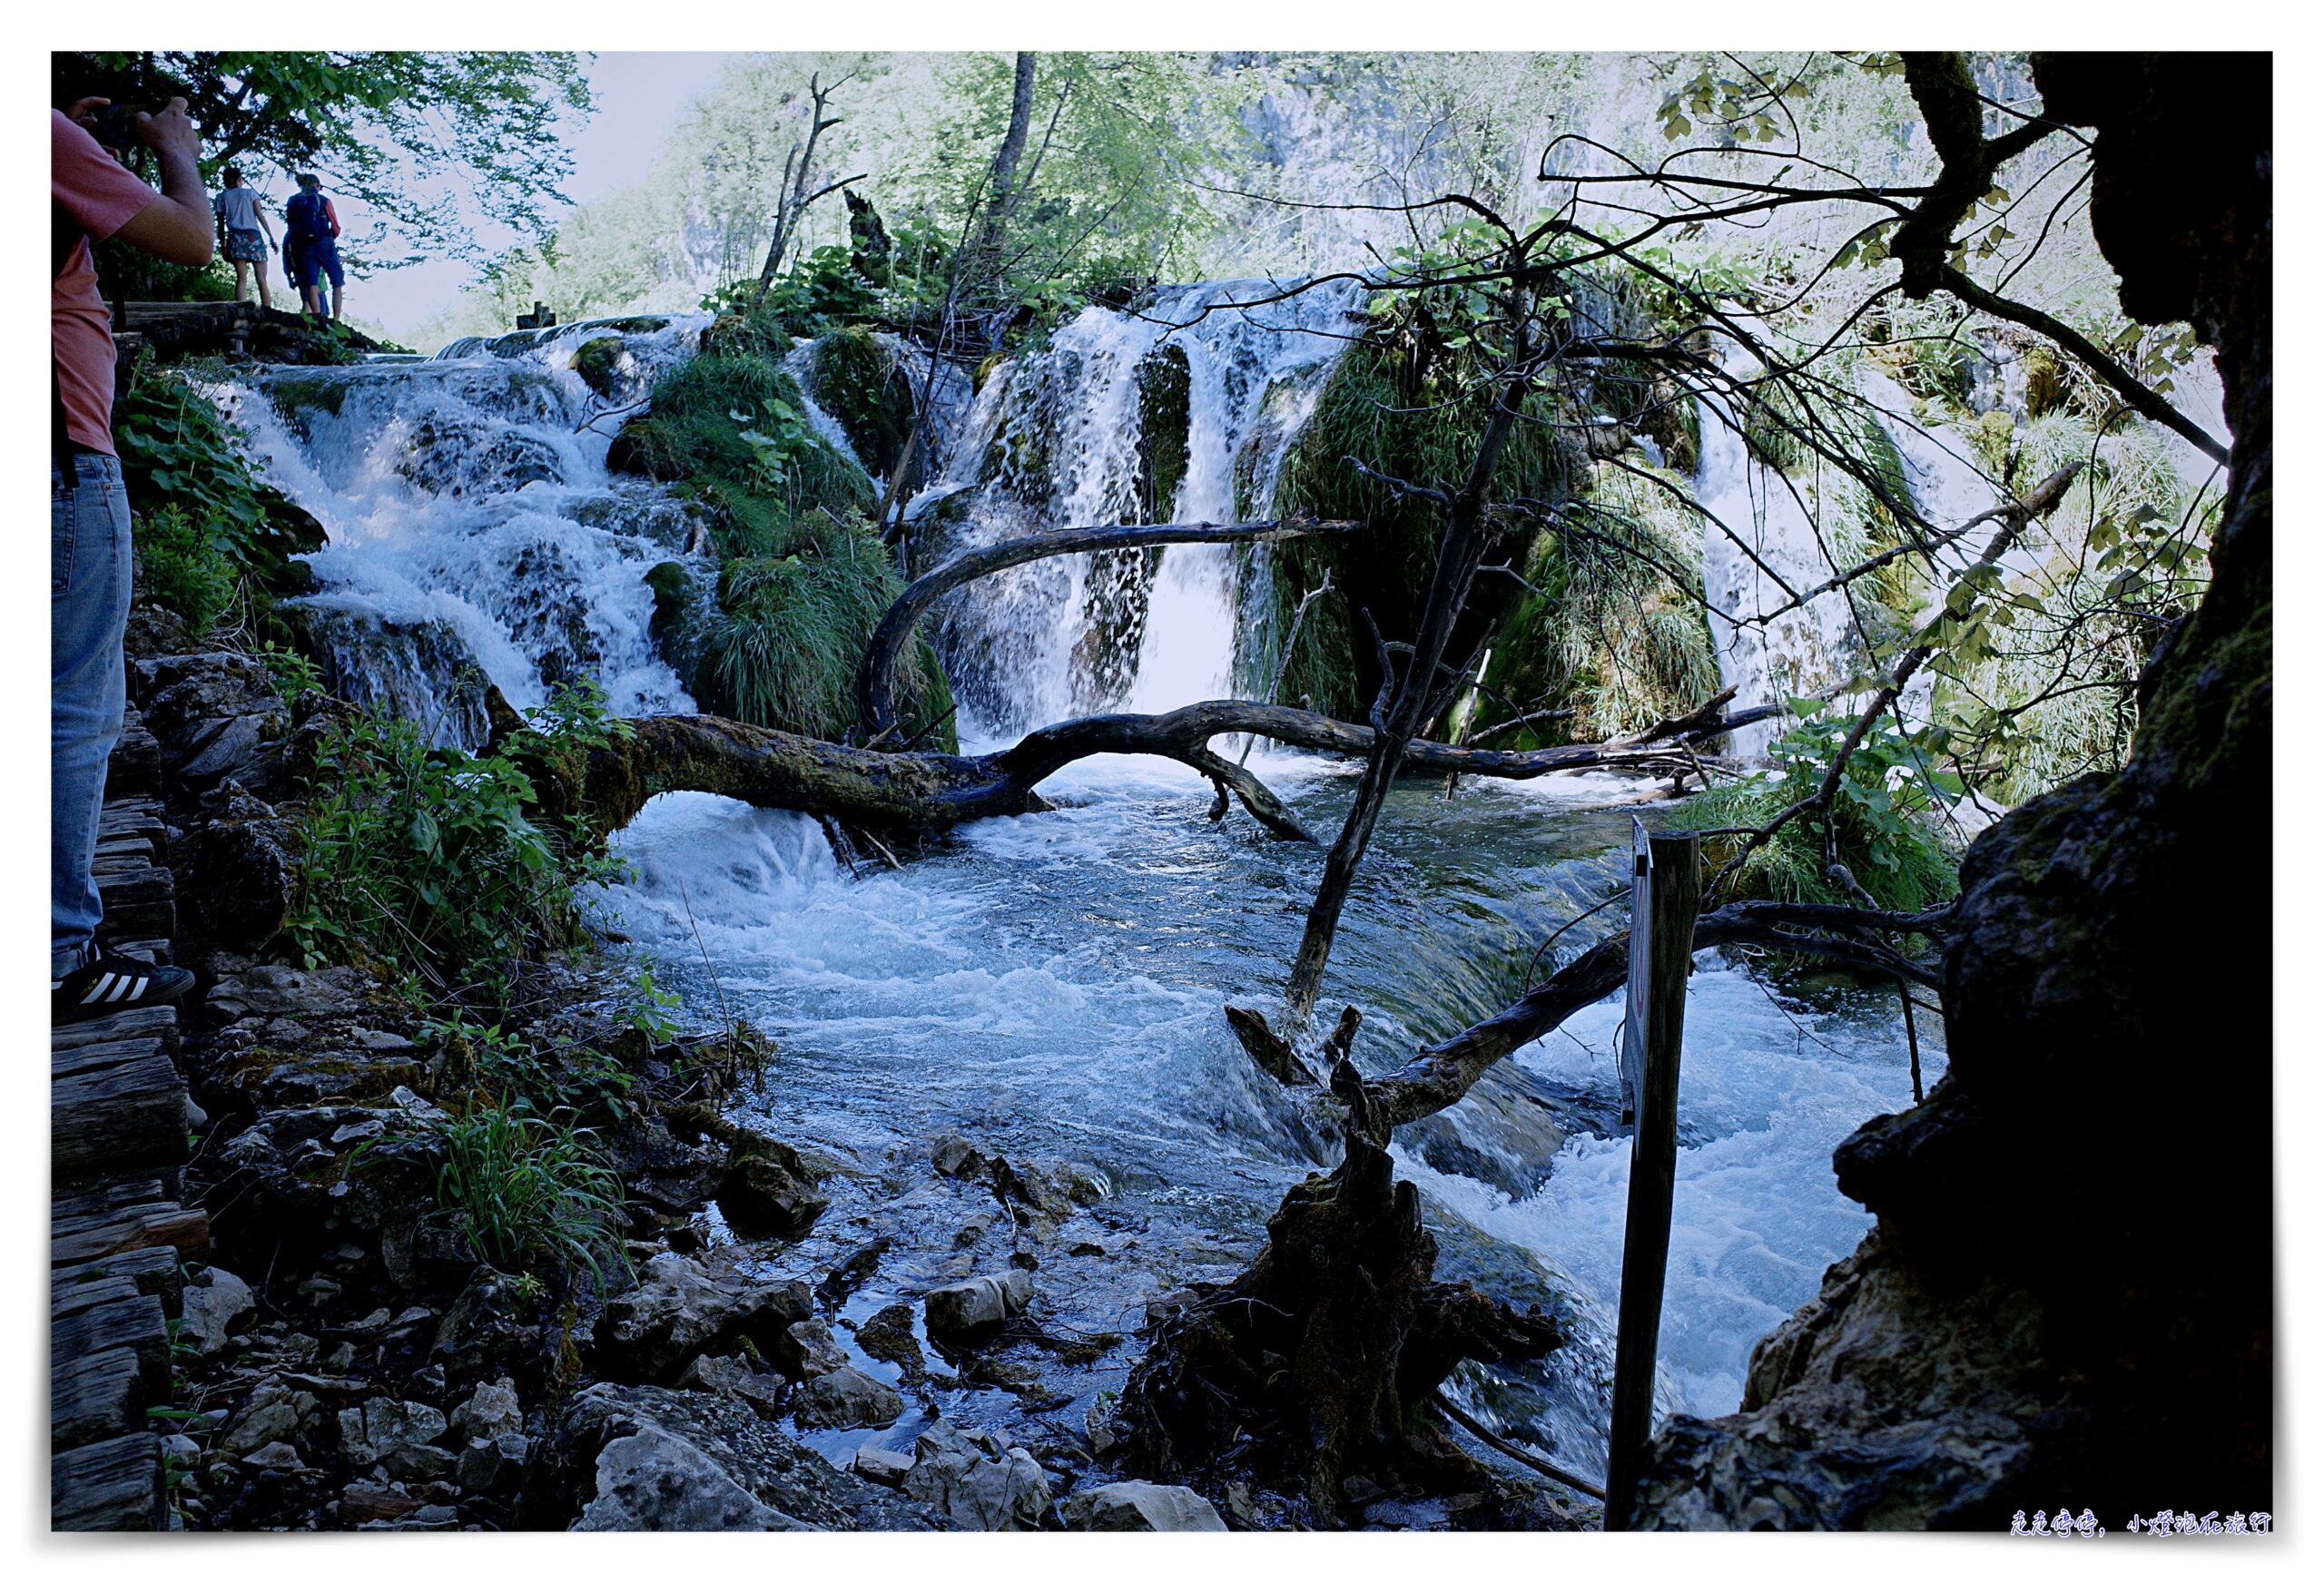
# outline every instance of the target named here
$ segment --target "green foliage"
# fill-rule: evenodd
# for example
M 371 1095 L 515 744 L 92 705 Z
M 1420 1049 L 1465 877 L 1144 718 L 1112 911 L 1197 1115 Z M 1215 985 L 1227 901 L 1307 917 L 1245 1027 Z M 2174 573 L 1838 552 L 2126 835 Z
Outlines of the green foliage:
M 792 522 L 809 512 L 868 512 L 877 500 L 869 477 L 814 433 L 804 418 L 804 401 L 795 381 L 775 360 L 789 346 L 765 321 L 734 319 L 714 327 L 713 348 L 657 379 L 649 413 L 624 428 L 619 442 L 639 471 L 679 486 L 716 508 L 715 536 L 723 555 L 763 556 L 787 553 Z
M 618 1176 L 603 1163 L 593 1131 L 574 1126 L 566 1114 L 541 1115 L 522 1099 L 507 1105 L 473 1105 L 465 1116 L 438 1124 L 446 1154 L 438 1184 L 438 1204 L 455 1214 L 470 1245 L 480 1259 L 503 1269 L 587 1269 L 602 1288 L 607 1262 L 621 1263 L 622 1190 Z
M 1526 581 L 1494 636 L 1492 660 L 1472 729 L 1481 730 L 1521 715 L 1554 710 L 1559 718 L 1512 733 L 1494 745 L 1521 747 L 1608 739 L 1699 705 L 1718 689 L 1718 662 L 1702 606 L 1702 534 L 1699 521 L 1663 488 L 1608 463 L 1592 468 L 1587 491 L 1568 504 L 1564 528 L 1538 535 L 1521 564 Z
M 500 1024 L 482 1025 L 456 1007 L 447 1018 L 429 1023 L 427 1031 L 445 1052 L 446 1062 L 438 1084 L 483 1095 L 497 1105 L 525 1104 L 544 1114 L 564 1113 L 619 1122 L 627 1113 L 631 1076 L 615 1057 L 594 1047 L 561 1041 L 545 1043 L 534 1034 L 506 1031 Z M 657 1017 L 667 1008 L 659 1000 L 646 1004 Z
M 856 676 L 872 629 L 903 588 L 883 546 L 858 519 L 842 522 L 820 513 L 793 524 L 784 554 L 730 559 L 720 569 L 717 617 L 702 637 L 697 673 L 706 693 L 735 719 L 832 740 L 842 740 L 856 722 Z M 898 680 L 907 738 L 950 710 L 950 694 L 932 652 L 920 641 L 900 664 Z
M 1877 906 L 1896 910 L 1919 910 L 1947 900 L 1958 891 L 1957 859 L 1936 832 L 1935 820 L 1965 791 L 1959 775 L 1937 769 L 1932 743 L 1903 735 L 1885 720 L 1869 732 L 1850 758 L 1837 787 L 1830 821 L 1838 857 Z M 1726 831 L 1762 827 L 1785 809 L 1816 793 L 1854 719 L 1816 701 L 1801 700 L 1794 705 L 1806 718 L 1771 748 L 1777 772 L 1714 789 L 1687 801 L 1673 822 L 1683 828 Z M 1735 896 L 1853 905 L 1856 901 L 1826 876 L 1825 827 L 1808 815 L 1794 819 L 1743 862 L 1733 881 Z M 1745 837 L 1722 834 L 1706 838 L 1706 859 L 1716 868 L 1742 848 Z
M 1456 308 L 1418 294 L 1402 298 L 1393 318 L 1383 318 L 1380 342 L 1355 346 L 1338 362 L 1285 462 L 1269 509 L 1285 514 L 1364 520 L 1363 534 L 1293 539 L 1275 550 L 1278 608 L 1288 610 L 1330 570 L 1338 595 L 1311 607 L 1279 694 L 1288 702 L 1310 696 L 1316 710 L 1358 719 L 1370 703 L 1370 639 L 1354 612 L 1368 609 L 1385 636 L 1406 637 L 1416 623 L 1433 565 L 1441 516 L 1438 506 L 1365 477 L 1348 464 L 1350 457 L 1383 475 L 1432 487 L 1457 487 L 1465 475 L 1490 409 L 1492 396 L 1473 379 L 1475 349 Z M 1554 400 L 1536 395 L 1507 441 L 1492 485 L 1496 498 L 1560 499 L 1584 462 L 1557 426 Z
M 271 591 L 282 586 L 290 557 L 320 547 L 324 536 L 313 518 L 261 481 L 236 428 L 186 379 L 140 366 L 118 406 L 114 438 L 130 497 L 141 513 L 136 538 L 150 595 L 182 615 L 198 633 L 208 629 L 242 591 L 262 605 Z
M 252 655 L 267 673 L 278 694 L 286 705 L 295 705 L 300 699 L 310 693 L 320 693 L 324 689 L 320 667 L 305 654 L 267 640 Z
M 238 162 L 260 187 L 269 165 L 286 178 L 310 169 L 384 221 L 377 238 L 350 239 L 376 255 L 389 227 L 413 250 L 405 262 L 429 256 L 481 256 L 462 214 L 471 206 L 488 222 L 528 237 L 544 232 L 561 198 L 556 189 L 573 168 L 559 126 L 564 116 L 592 105 L 580 55 L 568 52 L 295 51 L 58 52 L 51 57 L 54 90 L 65 99 L 100 93 L 120 103 L 144 105 L 182 93 L 202 134 L 202 173 L 212 184 L 224 165 Z
M 360 714 L 335 727 L 317 748 L 312 796 L 303 821 L 304 860 L 286 933 L 310 966 L 330 960 L 369 961 L 419 978 L 437 998 L 497 1006 L 504 1003 L 517 960 L 580 943 L 575 890 L 618 867 L 578 835 L 543 830 L 527 815 L 537 798 L 524 771 L 498 753 L 478 757 L 456 748 L 430 746 L 417 723 L 378 714 Z M 586 684 L 559 690 L 552 704 L 528 717 L 547 752 L 577 752 L 627 724 L 604 716 L 602 693 Z
M 181 505 L 171 501 L 138 518 L 136 539 L 144 595 L 182 616 L 194 637 L 204 636 L 232 604 L 241 580 L 231 550 L 201 527 Z
M 911 428 L 916 393 L 894 359 L 869 330 L 859 326 L 825 333 L 814 344 L 812 380 L 817 403 L 842 428 L 857 454 L 875 475 L 887 476 L 900 457 Z

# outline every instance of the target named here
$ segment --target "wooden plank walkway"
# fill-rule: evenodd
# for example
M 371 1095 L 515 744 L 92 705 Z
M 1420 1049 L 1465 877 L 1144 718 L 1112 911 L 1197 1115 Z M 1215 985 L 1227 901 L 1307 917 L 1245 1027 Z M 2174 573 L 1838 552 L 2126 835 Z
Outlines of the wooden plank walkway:
M 162 1529 L 171 1526 L 160 1434 L 147 1411 L 169 1402 L 172 1381 L 171 1321 L 181 1315 L 182 1263 L 208 1250 L 207 1214 L 177 1202 L 176 1173 L 188 1158 L 190 1098 L 178 1064 L 179 1026 L 175 1008 L 153 1006 L 52 1029 L 51 1413 L 52 1529 Z M 157 804 L 159 750 L 132 713 L 108 782 L 121 795 L 107 803 L 100 822 L 97 876 L 107 915 L 101 935 L 108 948 L 159 962 L 169 961 L 175 922 L 174 881 L 165 866 L 167 831 Z

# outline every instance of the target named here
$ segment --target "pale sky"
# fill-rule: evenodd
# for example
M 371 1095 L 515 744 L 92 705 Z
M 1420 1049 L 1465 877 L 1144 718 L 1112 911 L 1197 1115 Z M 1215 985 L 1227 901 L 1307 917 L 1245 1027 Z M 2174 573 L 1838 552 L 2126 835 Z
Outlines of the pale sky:
M 578 204 L 644 178 L 686 106 L 712 84 L 728 55 L 704 52 L 606 52 L 584 64 L 598 103 L 587 120 L 569 116 L 566 139 L 576 166 L 564 192 Z M 448 309 L 476 274 L 471 265 L 446 259 L 350 282 L 349 310 L 350 316 L 383 326 L 392 337 L 403 339 Z M 340 199 L 350 231 L 360 231 L 368 219 L 358 206 Z

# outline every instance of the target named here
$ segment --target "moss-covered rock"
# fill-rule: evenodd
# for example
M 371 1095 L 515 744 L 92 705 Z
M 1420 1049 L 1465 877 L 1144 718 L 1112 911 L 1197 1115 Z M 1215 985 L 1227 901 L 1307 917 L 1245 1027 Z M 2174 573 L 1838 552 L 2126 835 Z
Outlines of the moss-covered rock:
M 858 326 L 832 331 L 816 339 L 812 362 L 813 391 L 816 400 L 842 428 L 859 457 L 874 475 L 884 477 L 896 467 L 912 427 L 914 394 L 909 376 L 869 329 Z
M 594 337 L 575 349 L 570 367 L 582 382 L 601 398 L 612 398 L 621 388 L 625 370 L 635 362 L 618 334 Z
M 1146 521 L 1167 521 L 1189 464 L 1189 432 L 1190 369 L 1183 347 L 1167 342 L 1142 360 L 1137 372 L 1139 408 L 1139 498 Z

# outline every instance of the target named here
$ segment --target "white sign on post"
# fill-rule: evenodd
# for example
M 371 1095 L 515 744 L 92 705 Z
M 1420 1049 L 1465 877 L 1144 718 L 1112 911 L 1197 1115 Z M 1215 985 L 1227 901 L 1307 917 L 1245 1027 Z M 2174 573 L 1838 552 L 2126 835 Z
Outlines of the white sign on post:
M 1651 902 L 1652 860 L 1649 839 L 1642 821 L 1633 815 L 1633 890 L 1624 1021 L 1618 1066 L 1622 1126 L 1634 1130 L 1639 1112 L 1649 1018 L 1648 994 L 1651 957 Z

